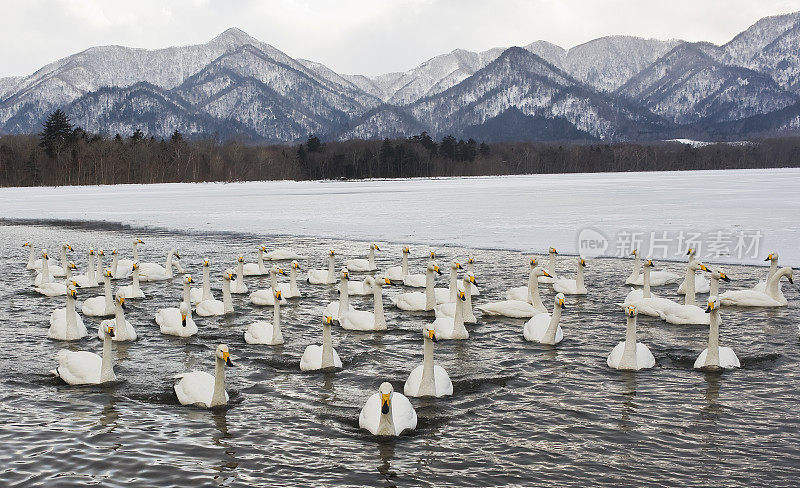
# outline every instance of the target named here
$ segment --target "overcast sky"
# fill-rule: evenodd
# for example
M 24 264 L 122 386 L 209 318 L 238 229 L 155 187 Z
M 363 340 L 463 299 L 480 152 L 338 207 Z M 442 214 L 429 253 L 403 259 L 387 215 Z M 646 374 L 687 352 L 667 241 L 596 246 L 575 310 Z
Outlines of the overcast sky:
M 541 38 L 568 48 L 611 33 L 666 39 L 705 40 L 723 44 L 762 17 L 800 10 L 800 0 L 458 0 L 144 0 L 128 1 L 98 0 L 0 0 L 0 76 L 27 75 L 49 62 L 92 46 L 114 44 L 136 47 L 153 48 L 206 42 L 227 28 L 235 26 L 291 55 L 321 62 L 340 73 L 361 73 L 370 75 L 410 69 L 430 57 L 459 48 L 479 51 L 499 46 L 524 45 Z

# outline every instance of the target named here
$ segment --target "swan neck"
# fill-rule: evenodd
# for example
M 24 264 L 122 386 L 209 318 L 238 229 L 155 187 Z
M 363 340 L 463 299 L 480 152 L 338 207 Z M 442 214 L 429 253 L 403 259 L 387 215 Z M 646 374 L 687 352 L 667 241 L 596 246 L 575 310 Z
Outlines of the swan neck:
M 277 343 L 282 342 L 282 335 L 280 327 L 280 299 L 274 298 L 273 316 L 273 320 L 272 337 L 273 343 Z
M 770 263 L 770 266 L 767 277 L 767 280 L 771 279 L 775 274 L 777 271 L 777 261 L 776 259 L 772 259 Z
M 138 268 L 133 270 L 133 288 L 134 292 L 136 292 L 140 289 L 139 270 Z
M 90 254 L 88 266 L 86 275 L 92 285 L 97 283 L 97 273 L 95 263 L 95 259 L 96 259 L 94 254 Z
M 584 266 L 579 263 L 577 271 L 576 280 L 576 286 L 577 290 L 581 290 L 585 286 L 584 281 Z
M 552 253 L 549 255 L 548 268 L 548 272 L 551 276 L 555 276 L 556 275 L 555 270 L 556 272 L 556 255 Z
M 117 274 L 118 266 L 118 262 L 119 258 L 117 254 L 115 254 L 112 260 L 112 268 L 111 266 L 112 273 L 115 277 Z
M 471 295 L 472 297 L 471 289 L 472 283 L 468 280 L 464 280 L 464 286 L 465 296 L 466 300 L 463 306 L 465 312 L 465 316 L 473 316 L 472 309 L 472 300 Z
M 423 357 L 423 369 L 418 394 L 421 396 L 435 396 L 435 387 L 434 354 L 434 342 L 429 338 L 424 336 Z
M 61 263 L 64 270 L 66 270 L 68 266 L 66 248 L 62 246 L 61 251 Z
M 705 366 L 719 366 L 719 332 L 720 318 L 719 309 L 713 309 L 710 313 L 708 349 L 706 359 Z
M 232 297 L 231 295 L 230 280 L 226 278 L 223 281 L 223 285 L 222 289 L 224 310 L 225 314 L 233 312 Z
M 404 278 L 409 274 L 408 269 L 408 253 L 403 253 L 402 255 L 401 272 L 402 277 Z
M 781 294 L 779 288 L 780 279 L 785 275 L 788 275 L 791 268 L 783 268 L 775 272 L 772 277 L 769 278 L 766 285 L 766 291 L 769 296 L 775 300 L 779 300 Z
M 343 278 L 340 283 L 340 300 L 339 315 L 340 317 L 348 311 L 349 307 L 349 292 L 348 287 L 349 279 Z
M 694 270 L 690 269 L 689 270 L 686 277 L 685 298 L 684 303 L 687 305 L 696 305 L 696 288 L 695 284 L 696 274 Z
M 650 266 L 644 267 L 643 276 L 643 298 L 650 298 L 651 296 L 650 270 Z M 638 260 L 638 255 L 637 258 Z
M 264 262 L 264 252 L 260 247 L 258 251 L 259 253 L 258 260 L 258 264 L 259 272 L 264 273 L 266 270 Z
M 629 277 L 628 281 L 634 281 L 638 279 L 638 277 L 642 272 L 642 267 L 641 258 L 637 252 L 634 257 L 633 269 Z
M 139 261 L 138 248 L 138 243 L 135 242 L 133 245 L 133 259 L 136 263 L 137 262 Z
M 330 255 L 328 259 L 328 277 L 327 279 L 328 283 L 335 283 L 335 259 L 333 255 Z
M 550 344 L 554 344 L 561 314 L 561 306 L 556 305 L 551 316 L 547 331 L 546 331 L 543 342 Z
M 635 369 L 636 365 L 636 316 L 632 317 L 628 316 L 627 320 L 626 337 L 620 366 L 626 369 Z
M 100 379 L 101 383 L 112 381 L 115 379 L 113 370 L 112 355 L 112 340 L 108 333 L 104 333 L 103 346 L 101 364 Z
M 114 302 L 112 294 L 112 290 L 110 277 L 104 275 L 104 292 L 106 308 L 108 310 L 114 306 Z
M 425 309 L 427 311 L 432 310 L 435 304 L 434 279 L 433 271 L 427 269 L 426 274 L 426 283 L 425 296 L 426 300 Z
M 712 276 L 711 282 L 710 283 L 709 296 L 717 296 L 719 295 L 719 291 L 720 279 Z
M 66 312 L 66 330 L 65 332 L 67 340 L 71 340 L 77 337 L 77 327 L 75 305 L 76 303 L 74 298 L 68 293 L 67 295 Z
M 173 259 L 172 252 L 170 252 L 167 257 L 165 264 L 166 275 L 171 278 L 173 277 L 173 273 L 172 266 Z
M 539 285 L 538 280 L 535 276 L 530 284 L 529 282 L 529 300 L 532 305 L 536 308 L 541 309 L 545 309 L 541 299 L 539 291 Z
M 190 283 L 186 282 L 184 282 L 183 287 L 183 301 L 190 310 L 191 308 L 191 297 L 190 299 L 191 292 L 191 288 Z
M 50 281 L 49 272 L 49 260 L 43 257 L 42 260 L 41 272 L 42 278 L 42 283 L 48 282 Z
M 332 338 L 331 329 L 331 325 L 327 323 L 323 323 L 323 330 L 322 355 L 321 368 L 330 368 L 334 367 L 333 354 Z
M 214 389 L 210 407 L 218 406 L 226 404 L 225 391 L 225 364 L 223 360 L 217 357 L 216 359 L 214 385 Z
M 370 250 L 368 260 L 369 265 L 370 269 L 375 267 L 374 258 L 375 252 L 374 247 L 370 246 Z
M 382 287 L 377 285 L 373 285 L 374 309 L 374 313 L 375 329 L 379 329 L 382 330 L 386 328 L 386 324 L 383 305 L 382 294 Z
M 457 293 L 458 289 L 457 284 L 457 269 L 451 267 L 449 281 L 450 301 L 453 302 L 457 300 Z
M 388 412 L 384 414 L 381 409 L 380 414 L 380 418 L 377 433 L 377 435 L 385 435 L 392 436 L 396 435 L 395 427 L 393 423 L 393 419 L 392 408 L 393 403 L 390 399 Z M 379 404 L 379 408 L 383 405 Z
M 290 270 L 290 296 L 299 296 L 299 290 L 297 284 L 297 270 L 293 265 Z
M 210 281 L 210 272 L 208 266 L 204 266 L 203 271 L 203 279 L 202 296 L 202 300 L 207 300 L 211 298 Z
M 243 262 L 241 261 L 237 261 L 236 274 L 236 279 L 237 287 L 242 287 L 243 285 Z
M 123 336 L 120 338 L 125 338 L 127 335 L 127 329 L 125 326 L 125 320 L 124 311 L 121 304 L 117 301 L 115 308 L 115 334 L 120 334 Z M 126 333 L 122 334 L 124 330 Z
M 33 268 L 35 260 L 35 253 L 33 245 L 30 246 L 30 249 L 28 259 L 27 267 L 29 268 Z

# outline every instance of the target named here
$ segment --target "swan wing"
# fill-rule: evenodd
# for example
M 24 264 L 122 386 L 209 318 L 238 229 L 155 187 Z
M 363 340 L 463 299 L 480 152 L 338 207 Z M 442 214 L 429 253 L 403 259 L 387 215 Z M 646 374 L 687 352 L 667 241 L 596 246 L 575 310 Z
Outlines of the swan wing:
M 74 351 L 60 350 L 56 356 L 59 365 L 55 371 L 56 374 L 69 384 L 73 385 L 86 384 L 96 384 L 100 383 L 102 358 L 97 354 L 86 351 Z
M 174 386 L 174 390 L 180 403 L 184 405 L 198 405 L 206 407 L 210 406 L 213 395 L 214 383 L 214 376 L 208 373 L 201 371 L 194 371 L 180 375 L 180 380 Z

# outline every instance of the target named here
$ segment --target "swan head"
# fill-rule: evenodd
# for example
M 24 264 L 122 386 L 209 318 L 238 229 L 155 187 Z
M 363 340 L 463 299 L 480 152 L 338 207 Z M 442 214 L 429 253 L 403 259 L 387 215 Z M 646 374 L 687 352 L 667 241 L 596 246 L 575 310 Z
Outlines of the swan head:
M 568 308 L 565 305 L 565 295 L 562 293 L 558 293 L 555 298 L 555 306 L 564 309 Z
M 366 276 L 364 280 L 364 284 L 369 286 L 373 286 L 377 284 L 379 280 L 375 280 L 373 276 Z
M 535 257 L 531 257 L 533 258 L 530 258 L 530 266 L 531 268 L 535 268 L 537 266 L 538 262 L 536 258 Z
M 470 264 L 474 264 L 475 261 L 473 256 L 471 255 L 469 255 L 467 261 Z
M 104 326 L 104 331 L 107 336 L 112 338 L 115 337 L 114 326 L 113 324 L 109 323 Z
M 711 275 L 713 279 L 716 279 L 721 280 L 726 282 L 730 282 L 731 280 L 724 271 L 722 267 L 718 267 L 713 270 Z
M 104 277 L 109 278 L 109 279 L 112 278 L 112 273 L 110 269 L 109 268 L 105 268 L 104 271 Z
M 328 326 L 332 324 L 333 322 L 333 317 L 330 315 L 326 315 L 324 316 L 323 317 L 323 326 L 328 325 Z
M 186 303 L 182 301 L 179 308 L 181 316 L 182 324 L 183 327 L 186 327 L 187 323 L 187 316 L 189 315 L 190 309 Z
M 538 267 L 534 269 L 534 276 L 541 276 L 552 277 L 547 270 L 546 270 L 542 268 Z
M 105 254 L 104 250 L 102 249 L 101 248 L 98 252 L 99 257 L 100 256 L 104 256 Z
M 631 317 L 635 317 L 638 313 L 638 312 L 635 306 L 631 305 L 625 309 L 625 312 L 626 316 Z
M 466 273 L 463 279 L 464 284 L 469 283 L 477 286 L 477 281 L 473 273 Z
M 370 247 L 376 251 L 380 251 L 380 249 L 378 245 L 374 243 L 372 243 Z
M 701 270 L 704 271 L 710 272 L 709 268 L 706 266 L 701 262 L 696 260 L 692 260 L 694 261 L 690 262 L 688 268 L 693 271 Z
M 274 275 L 281 274 L 281 275 L 285 275 L 285 271 L 281 268 L 277 266 L 272 266 L 270 269 L 270 273 Z
M 72 270 L 76 270 L 77 268 L 77 267 L 74 262 L 70 261 L 68 264 L 68 268 Z
M 638 249 L 633 249 L 630 254 L 633 256 L 638 256 L 639 254 L 639 253 Z
M 138 270 L 140 266 L 139 265 L 138 261 L 135 261 L 132 266 L 132 270 Z
M 579 266 L 584 267 L 586 266 L 586 263 L 585 258 L 580 257 L 578 261 Z
M 457 293 L 457 298 L 458 298 L 463 301 L 466 301 L 466 295 L 464 291 L 460 291 L 460 289 Z
M 778 259 L 778 253 L 772 253 L 768 255 L 768 257 L 763 261 L 777 261 Z
M 557 250 L 553 247 L 550 247 L 549 250 L 549 254 L 554 255 L 558 255 L 558 254 Z
M 266 252 L 267 249 L 265 245 L 261 245 L 260 247 L 259 245 L 259 251 L 262 252 Z
M 203 266 L 205 267 L 209 267 L 210 265 L 210 260 L 208 258 L 204 258 L 203 262 Z
M 117 249 L 112 249 L 111 254 L 112 255 L 117 255 L 118 253 Z
M 452 261 L 450 266 L 451 270 L 454 270 L 463 269 L 462 265 L 458 262 L 456 261 Z
M 408 246 L 404 246 L 402 250 L 403 253 L 406 254 L 410 253 L 410 250 Z
M 229 281 L 234 279 L 234 275 L 235 273 L 233 269 L 231 268 L 227 268 L 223 274 L 223 279 L 227 280 Z
M 176 259 L 180 260 L 181 258 L 181 256 L 179 250 L 175 249 L 173 249 L 170 251 L 172 256 Z
M 190 284 L 193 283 L 193 279 L 192 279 L 191 275 L 187 274 L 184 275 L 184 280 L 186 284 Z
M 282 298 L 282 294 L 281 290 L 278 289 L 274 291 L 274 297 L 276 301 L 280 301 Z
M 335 252 L 332 248 L 330 251 L 329 249 L 329 256 L 331 257 L 335 256 Z
M 710 296 L 708 299 L 707 303 L 707 307 L 705 311 L 706 313 L 710 313 L 715 310 L 719 310 L 720 306 L 720 302 L 718 297 L 716 296 Z
M 654 264 L 652 259 L 647 259 L 643 264 L 644 267 L 654 267 Z
M 77 287 L 74 282 L 73 282 L 68 285 L 67 293 L 68 297 L 71 297 L 74 301 L 77 297 Z
M 442 273 L 438 265 L 434 262 L 430 262 L 427 267 L 427 271 L 432 272 L 434 272 L 440 275 L 442 274 Z
M 776 276 L 780 277 L 781 276 L 786 276 L 791 285 L 792 284 L 794 283 L 793 278 L 793 269 L 790 267 L 785 267 L 780 269 L 778 273 L 776 273 Z
M 349 280 L 349 271 L 347 267 L 343 267 L 345 268 L 342 268 L 342 280 Z
M 23 247 L 31 247 L 31 244 L 28 242 L 24 242 L 22 246 Z
M 436 336 L 434 327 L 431 326 L 427 324 L 423 330 L 423 337 L 424 337 L 434 342 L 438 341 Z
M 695 256 L 696 252 L 696 249 L 692 247 L 688 247 L 686 255 L 691 257 Z
M 138 238 L 133 241 L 134 246 L 136 246 L 138 244 L 144 244 L 144 240 L 143 242 L 142 240 Z
M 72 245 L 68 243 L 64 243 L 62 246 L 62 248 L 66 251 L 73 251 Z
M 291 267 L 294 269 L 301 269 L 301 267 L 298 261 L 294 260 L 291 263 Z
M 42 258 L 44 259 L 48 259 L 48 253 L 46 249 L 43 249 L 42 252 Z
M 94 249 L 92 248 L 91 247 L 88 251 L 88 254 L 91 256 L 93 256 L 95 253 Z
M 435 259 L 436 255 L 436 254 L 435 250 L 431 250 L 433 249 L 429 250 L 429 256 L 431 260 Z
M 216 349 L 215 353 L 216 357 L 224 362 L 226 366 L 232 367 L 233 364 L 230 358 L 229 349 L 226 344 L 219 344 Z
M 390 407 L 393 394 L 394 391 L 392 385 L 388 382 L 383 382 L 379 388 L 379 392 L 381 404 L 381 413 L 385 415 L 390 412 Z
M 125 298 L 123 294 L 119 291 L 118 291 L 116 295 L 116 299 L 118 303 L 119 303 L 122 309 L 126 309 L 125 300 Z

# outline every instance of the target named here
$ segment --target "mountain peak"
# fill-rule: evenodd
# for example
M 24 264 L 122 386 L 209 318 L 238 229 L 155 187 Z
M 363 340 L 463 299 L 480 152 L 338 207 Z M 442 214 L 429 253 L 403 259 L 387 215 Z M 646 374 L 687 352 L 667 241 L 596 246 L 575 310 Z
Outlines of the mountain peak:
M 244 31 L 236 27 L 230 27 L 209 42 L 213 44 L 222 44 L 230 46 L 240 46 L 249 44 L 254 45 L 260 43 Z

